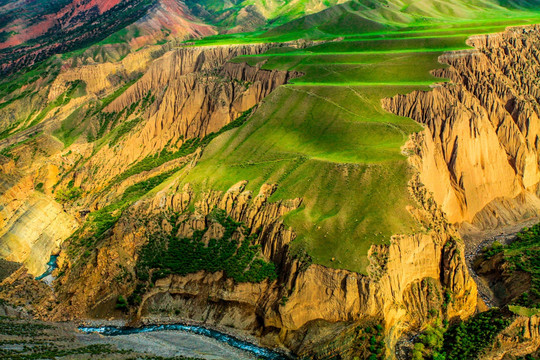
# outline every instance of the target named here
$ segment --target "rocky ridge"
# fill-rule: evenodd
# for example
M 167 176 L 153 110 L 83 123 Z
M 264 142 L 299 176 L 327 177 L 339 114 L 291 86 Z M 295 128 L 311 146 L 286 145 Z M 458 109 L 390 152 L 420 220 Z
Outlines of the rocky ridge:
M 505 33 L 471 37 L 468 45 L 475 46 L 474 50 L 446 53 L 439 59 L 450 67 L 435 71 L 435 75 L 451 79 L 449 83 L 440 84 L 428 92 L 416 92 L 383 100 L 383 107 L 397 114 L 410 117 L 425 125 L 425 131 L 412 137 L 415 144 L 411 151 L 424 161 L 415 165 L 419 170 L 419 179 L 447 215 L 450 222 L 457 224 L 463 236 L 471 241 L 469 252 L 476 251 L 480 245 L 473 241 L 483 237 L 496 239 L 495 234 L 503 238 L 505 229 L 520 229 L 517 224 L 536 223 L 540 214 L 539 179 L 539 114 L 538 91 L 535 75 L 539 64 L 537 59 L 539 26 L 509 28 Z M 537 350 L 539 342 L 537 316 L 513 316 L 513 323 L 497 337 L 492 349 L 487 350 L 481 359 L 502 359 L 511 356 L 523 356 Z M 507 275 L 501 258 L 497 256 L 479 265 L 479 274 L 490 280 L 503 305 L 527 288 L 527 280 L 517 274 Z
M 503 70 L 526 88 L 535 88 L 508 65 L 486 66 L 498 62 L 484 60 L 494 43 L 486 40 L 486 49 L 444 55 L 441 59 L 452 66 L 439 73 L 452 78 L 453 83 L 439 86 L 431 92 L 418 92 L 383 101 L 386 108 L 426 124 L 426 131 L 414 136 L 404 148 L 416 173 L 410 183 L 410 190 L 417 203 L 409 209 L 424 228 L 424 232 L 408 236 L 396 234 L 387 246 L 373 246 L 370 251 L 371 265 L 367 276 L 312 264 L 304 256 L 296 257 L 290 246 L 295 231 L 282 224 L 281 216 L 301 205 L 299 199 L 275 203 L 269 200 L 275 186 L 265 185 L 258 196 L 245 191 L 243 182 L 225 192 L 210 191 L 199 195 L 175 182 L 131 206 L 83 261 L 67 251 L 69 243 L 64 244 L 55 295 L 34 302 L 37 313 L 44 317 L 59 319 L 93 316 L 124 316 L 113 309 L 118 296 L 133 291 L 133 285 L 121 282 L 134 272 L 138 251 L 150 233 L 171 225 L 152 217 L 171 211 L 184 212 L 187 220 L 181 234 L 186 236 L 208 222 L 208 215 L 213 208 L 220 208 L 233 218 L 248 224 L 250 229 L 264 228 L 258 238 L 263 256 L 279 266 L 279 280 L 256 283 L 236 283 L 222 274 L 200 272 L 183 276 L 174 275 L 156 282 L 154 290 L 146 293 L 134 319 L 187 318 L 233 327 L 259 336 L 268 346 L 285 346 L 299 355 L 323 358 L 330 353 L 351 351 L 350 342 L 358 341 L 354 329 L 360 324 L 383 324 L 387 331 L 389 351 L 403 332 L 417 330 L 436 313 L 448 319 L 470 316 L 476 309 L 476 287 L 467 270 L 462 242 L 452 223 L 470 222 L 478 228 L 507 223 L 536 213 L 537 175 L 537 140 L 534 136 L 537 117 L 534 103 L 527 103 L 512 81 L 494 86 L 488 80 L 506 79 L 501 75 Z M 234 56 L 265 49 L 251 47 L 174 49 L 152 63 L 147 73 L 105 109 L 112 114 L 152 94 L 156 98 L 139 114 L 147 120 L 115 146 L 105 145 L 70 178 L 64 178 L 62 185 L 72 180 L 77 186 L 98 188 L 139 159 L 158 153 L 172 144 L 178 148 L 185 139 L 203 136 L 216 130 L 259 102 L 274 88 L 286 82 L 290 74 L 268 71 L 226 62 Z M 517 109 L 524 109 L 529 116 L 508 115 L 507 103 L 488 91 L 483 96 L 480 87 L 503 89 L 516 98 Z M 522 33 L 512 29 L 498 46 L 511 46 Z M 529 215 L 512 209 L 519 201 L 529 205 Z M 535 50 L 534 45 L 526 45 L 522 57 Z M 186 313 L 171 316 L 170 311 L 182 307 Z M 199 104 L 188 95 L 191 90 L 198 94 Z M 8 280 L 13 287 L 17 282 L 17 274 Z M 213 227 L 212 236 L 219 236 L 219 228 Z M 451 301 L 445 302 L 446 291 L 452 294 Z M 336 328 L 341 335 L 334 344 Z M 47 310 L 53 303 L 56 307 L 52 313 Z M 93 201 L 89 198 L 83 200 L 85 206 Z M 468 66 L 481 67 L 479 73 Z M 92 154 L 92 149 L 86 149 L 82 154 Z M 500 178 L 501 171 L 511 178 Z M 32 281 L 19 272 L 24 281 Z M 486 211 L 492 205 L 497 211 Z
M 428 92 L 417 92 L 385 100 L 382 106 L 396 114 L 409 117 L 425 125 L 426 129 L 417 137 L 418 151 L 425 160 L 421 170 L 421 179 L 448 216 L 450 223 L 469 223 L 481 230 L 511 224 L 540 215 L 539 186 L 540 176 L 539 153 L 540 108 L 538 104 L 538 88 L 533 77 L 539 64 L 536 57 L 539 50 L 537 46 L 538 27 L 511 29 L 501 34 L 473 37 L 468 42 L 476 49 L 445 54 L 440 57 L 441 62 L 450 66 L 446 69 L 435 71 L 435 75 L 451 79 L 451 83 L 443 84 Z
M 273 90 L 299 74 L 280 71 L 269 71 L 239 63 L 228 63 L 232 58 L 244 54 L 262 53 L 274 44 L 265 45 L 223 46 L 212 48 L 182 48 L 168 52 L 158 59 L 153 61 L 143 76 L 108 106 L 104 109 L 104 113 L 117 114 L 151 96 L 152 100 L 142 112 L 126 118 L 125 122 L 140 117 L 144 120 L 135 130 L 129 133 L 114 146 L 106 145 L 90 158 L 88 162 L 74 174 L 75 184 L 81 184 L 84 190 L 93 191 L 101 189 L 101 184 L 105 184 L 137 162 L 165 150 L 175 152 L 187 141 L 194 138 L 201 138 L 222 128 L 256 105 Z

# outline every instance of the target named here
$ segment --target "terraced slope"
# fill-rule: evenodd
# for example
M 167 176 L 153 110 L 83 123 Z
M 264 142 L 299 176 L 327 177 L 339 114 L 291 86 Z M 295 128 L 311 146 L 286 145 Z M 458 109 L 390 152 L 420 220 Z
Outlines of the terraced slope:
M 366 274 L 368 263 L 367 251 L 372 244 L 387 243 L 393 234 L 409 234 L 418 230 L 418 225 L 407 212 L 407 205 L 414 205 L 407 188 L 411 174 L 402 149 L 410 134 L 421 129 L 413 120 L 392 115 L 381 108 L 381 99 L 408 93 L 416 89 L 425 90 L 445 80 L 434 77 L 429 71 L 444 67 L 437 58 L 446 51 L 467 49 L 466 41 L 471 35 L 503 30 L 508 25 L 534 21 L 536 13 L 523 18 L 520 12 L 512 12 L 517 16 L 502 22 L 497 18 L 482 23 L 467 21 L 439 24 L 428 21 L 407 27 L 350 34 L 347 22 L 332 27 L 332 34 L 326 33 L 320 37 L 340 36 L 344 39 L 320 43 L 305 49 L 282 48 L 259 55 L 237 57 L 234 61 L 270 69 L 299 71 L 305 75 L 280 88 L 264 101 L 249 123 L 222 136 L 209 146 L 198 165 L 183 181 L 199 185 L 200 190 L 217 189 L 225 190 L 240 180 L 249 180 L 248 188 L 257 189 L 262 183 L 277 183 L 279 187 L 272 200 L 285 199 L 301 195 L 304 200 L 304 208 L 289 215 L 285 221 L 299 234 L 294 245 L 307 250 L 315 262 L 333 268 L 342 268 Z M 216 43 L 247 41 L 266 41 L 268 33 L 241 39 L 235 36 L 215 38 Z M 359 14 L 342 9 L 344 20 Z M 279 28 L 269 32 L 274 40 L 278 39 Z M 202 40 L 203 45 L 211 45 L 212 38 Z M 497 7 L 491 6 L 487 9 L 496 13 Z M 283 39 L 290 39 L 288 31 Z
M 437 61 L 444 52 L 465 49 L 468 36 L 504 30 L 506 26 L 540 22 L 540 14 L 527 2 L 502 3 L 489 0 L 458 0 L 450 7 L 439 1 L 361 1 L 339 5 L 268 30 L 212 36 L 197 41 L 160 43 L 123 55 L 107 57 L 114 36 L 95 48 L 54 58 L 56 73 L 32 81 L 25 91 L 35 91 L 42 101 L 33 106 L 20 88 L 7 97 L 0 121 L 5 132 L 0 159 L 5 174 L 23 168 L 27 185 L 62 204 L 62 209 L 80 222 L 80 229 L 60 246 L 54 300 L 48 296 L 32 303 L 38 315 L 51 319 L 81 318 L 86 316 L 167 319 L 193 319 L 240 329 L 261 337 L 268 346 L 282 346 L 309 359 L 337 353 L 364 358 L 390 352 L 403 332 L 422 327 L 437 315 L 443 319 L 465 318 L 476 311 L 476 285 L 468 273 L 458 235 L 418 174 L 421 136 L 432 137 L 415 121 L 386 112 L 411 109 L 397 106 L 398 94 L 418 94 L 415 90 L 443 89 L 469 104 L 457 76 L 464 73 L 462 82 L 479 78 L 467 70 L 467 52 L 445 54 L 448 65 L 454 84 L 433 76 L 430 71 L 446 67 Z M 378 325 L 376 344 L 360 332 Z M 16 208 L 12 210 L 14 223 L 41 219 L 21 217 Z M 493 59 L 503 55 L 495 43 L 483 44 L 494 49 Z M 417 119 L 444 132 L 444 124 Z M 222 32 L 239 30 L 222 23 Z M 444 175 L 442 187 L 456 179 Z M 467 130 L 472 118 L 460 118 Z

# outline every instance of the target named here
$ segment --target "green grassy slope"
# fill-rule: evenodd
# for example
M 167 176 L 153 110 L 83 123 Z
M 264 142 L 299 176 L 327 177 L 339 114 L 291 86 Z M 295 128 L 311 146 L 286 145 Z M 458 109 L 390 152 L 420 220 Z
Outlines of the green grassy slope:
M 318 264 L 366 273 L 367 251 L 371 245 L 388 242 L 392 234 L 406 234 L 418 230 L 418 226 L 406 210 L 406 206 L 413 203 L 407 188 L 411 173 L 401 149 L 410 134 L 421 129 L 414 121 L 387 113 L 380 107 L 381 99 L 417 89 L 429 89 L 429 85 L 446 80 L 434 78 L 429 71 L 443 66 L 436 59 L 445 51 L 468 48 L 465 42 L 470 35 L 500 31 L 509 25 L 526 24 L 540 21 L 540 14 L 529 9 L 505 8 L 493 0 L 464 0 L 458 1 L 412 0 L 373 1 L 364 0 L 332 7 L 325 11 L 296 20 L 268 31 L 237 35 L 222 35 L 201 40 L 194 45 L 284 41 L 302 38 L 332 40 L 301 49 L 291 47 L 274 49 L 263 55 L 239 57 L 233 61 L 262 65 L 266 69 L 296 70 L 306 74 L 271 94 L 257 110 L 246 124 L 215 139 L 206 149 L 200 162 L 182 181 L 192 183 L 200 192 L 210 189 L 225 190 L 240 180 L 249 180 L 248 188 L 256 191 L 262 183 L 277 183 L 279 187 L 272 200 L 300 197 L 304 199 L 302 208 L 288 215 L 285 220 L 299 235 L 293 246 L 304 248 Z
M 401 148 L 410 134 L 421 129 L 414 121 L 387 113 L 380 106 L 381 99 L 417 89 L 429 89 L 428 85 L 445 80 L 433 78 L 429 70 L 443 67 L 436 59 L 445 51 L 467 48 L 465 41 L 470 35 L 501 31 L 508 25 L 527 24 L 540 20 L 540 14 L 529 10 L 509 10 L 490 0 L 467 0 L 452 2 L 453 8 L 447 7 L 448 2 L 423 0 L 413 1 L 397 1 L 365 2 L 338 6 L 275 28 L 267 32 L 213 37 L 201 40 L 197 45 L 208 45 L 291 40 L 296 38 L 337 39 L 330 42 L 316 44 L 305 49 L 285 48 L 274 49 L 263 55 L 239 57 L 233 61 L 260 64 L 267 69 L 297 70 L 305 74 L 270 95 L 244 126 L 226 133 L 211 143 L 197 166 L 182 180 L 193 184 L 197 190 L 219 189 L 224 190 L 240 180 L 250 180 L 249 189 L 256 190 L 263 182 L 277 183 L 279 188 L 272 200 L 301 197 L 305 200 L 301 209 L 288 215 L 285 221 L 299 234 L 294 246 L 303 247 L 318 264 L 366 273 L 367 251 L 371 245 L 388 242 L 392 234 L 406 234 L 418 230 L 418 226 L 405 209 L 413 202 L 406 187 L 411 174 Z
M 318 12 L 334 5 L 346 2 L 348 0 L 238 0 L 224 1 L 206 0 L 187 0 L 186 3 L 193 13 L 221 28 L 225 30 L 237 26 L 243 26 L 251 22 L 258 28 L 282 24 L 302 16 Z

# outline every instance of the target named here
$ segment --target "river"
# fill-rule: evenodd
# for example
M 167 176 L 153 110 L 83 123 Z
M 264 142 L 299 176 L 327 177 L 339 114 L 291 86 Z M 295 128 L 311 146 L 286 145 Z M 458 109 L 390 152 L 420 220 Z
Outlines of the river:
M 139 351 L 143 350 L 161 356 L 183 356 L 202 357 L 208 359 L 226 359 L 232 356 L 236 359 L 286 360 L 290 358 L 280 353 L 267 349 L 218 331 L 194 325 L 178 324 L 169 324 L 165 325 L 149 325 L 135 328 L 108 326 L 82 326 L 77 329 L 81 332 L 89 334 L 97 333 L 105 336 L 110 340 L 106 342 L 112 343 L 121 348 Z

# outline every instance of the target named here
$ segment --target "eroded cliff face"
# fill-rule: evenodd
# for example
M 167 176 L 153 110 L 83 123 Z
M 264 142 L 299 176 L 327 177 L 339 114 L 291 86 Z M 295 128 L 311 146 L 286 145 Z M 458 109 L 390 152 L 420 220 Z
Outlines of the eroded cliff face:
M 54 166 L 43 165 L 30 169 L 17 167 L 13 160 L 0 155 L 0 256 L 8 260 L 23 263 L 31 274 L 37 276 L 44 272 L 52 250 L 58 251 L 61 243 L 75 230 L 78 225 L 74 218 L 64 211 L 61 205 L 43 192 L 55 181 L 58 171 Z M 62 146 L 49 139 L 40 139 L 41 144 L 42 156 L 48 156 L 55 152 L 55 147 Z M 39 179 L 43 179 L 39 190 L 35 190 Z M 40 156 L 35 154 L 34 159 Z
M 175 321 L 189 319 L 233 328 L 258 336 L 264 345 L 285 347 L 299 355 L 318 359 L 339 351 L 346 358 L 360 355 L 352 343 L 359 344 L 358 326 L 378 324 L 384 325 L 388 355 L 403 332 L 418 330 L 436 315 L 447 319 L 466 318 L 476 311 L 477 290 L 465 263 L 463 244 L 453 224 L 470 222 L 479 228 L 509 223 L 538 213 L 538 114 L 534 100 L 535 81 L 520 76 L 519 68 L 534 63 L 538 36 L 514 29 L 502 35 L 472 39 L 478 50 L 445 54 L 441 59 L 451 67 L 437 73 L 451 78 L 453 83 L 438 86 L 430 92 L 419 92 L 384 100 L 384 107 L 398 114 L 408 116 L 426 125 L 426 130 L 411 137 L 404 150 L 415 173 L 408 187 L 416 202 L 408 209 L 422 226 L 422 231 L 411 235 L 395 234 L 388 245 L 372 246 L 369 253 L 370 266 L 366 275 L 311 264 L 307 254 L 294 251 L 295 231 L 284 224 L 281 217 L 301 206 L 301 198 L 275 202 L 270 201 L 275 185 L 265 184 L 255 197 L 243 181 L 227 191 L 200 191 L 177 179 L 129 206 L 112 228 L 85 246 L 85 228 L 62 245 L 54 292 L 32 302 L 38 315 L 50 319 L 81 319 L 89 317 L 126 317 L 133 321 Z M 82 200 L 67 210 L 99 209 L 121 196 L 126 187 L 185 165 L 185 172 L 194 170 L 200 151 L 167 162 L 152 170 L 133 175 L 106 189 L 113 179 L 145 157 L 178 150 L 186 141 L 215 132 L 261 101 L 267 94 L 296 74 L 262 69 L 228 61 L 238 55 L 264 52 L 270 45 L 175 49 L 155 57 L 150 50 L 107 66 L 102 74 L 89 66 L 65 68 L 52 88 L 60 95 L 71 81 L 83 78 L 90 82 L 87 97 L 96 97 L 109 85 L 115 72 L 136 73 L 138 65 L 147 72 L 103 110 L 114 115 L 136 104 L 135 110 L 120 120 L 126 123 L 141 117 L 134 128 L 116 142 L 103 141 L 100 145 L 74 144 L 69 153 L 55 149 L 56 160 L 70 169 L 62 180 L 57 174 L 54 182 L 66 187 L 71 181 L 85 192 Z M 136 266 L 142 248 L 154 234 L 179 226 L 178 237 L 191 237 L 196 230 L 205 231 L 206 238 L 220 238 L 223 230 L 209 216 L 216 207 L 247 227 L 260 247 L 260 256 L 278 266 L 279 278 L 256 283 L 236 282 L 221 271 L 170 275 L 155 281 L 126 314 L 114 309 L 119 295 L 128 296 L 136 290 Z M 9 279 L 7 296 L 11 296 L 33 280 L 21 271 Z M 514 45 L 521 54 L 515 66 L 503 59 Z M 21 176 L 5 190 L 4 198 L 24 184 Z M 165 215 L 172 213 L 181 214 L 181 223 L 172 224 Z M 38 237 L 47 232 L 40 228 L 34 232 Z M 52 185 L 45 185 L 46 193 L 52 192 Z
M 164 149 L 174 153 L 188 140 L 203 137 L 222 128 L 256 105 L 273 90 L 299 74 L 292 72 L 263 70 L 243 63 L 229 63 L 231 59 L 244 54 L 255 54 L 264 52 L 274 44 L 259 45 L 182 48 L 168 52 L 149 64 L 153 52 L 149 48 L 145 53 L 125 58 L 120 64 L 110 65 L 111 71 L 101 72 L 92 69 L 103 65 L 88 65 L 60 74 L 53 87 L 56 92 L 61 92 L 73 79 L 88 76 L 96 78 L 88 88 L 95 94 L 108 87 L 112 74 L 125 68 L 131 74 L 139 71 L 131 65 L 147 62 L 149 66 L 142 77 L 103 110 L 112 117 L 124 113 L 134 104 L 141 104 L 133 114 L 124 116 L 121 122 L 140 121 L 136 129 L 116 143 L 103 146 L 74 175 L 74 181 L 87 191 L 98 191 L 112 179 L 140 160 L 159 153 Z
M 115 306 L 119 295 L 128 296 L 136 290 L 136 266 L 141 249 L 152 234 L 169 229 L 172 225 L 162 216 L 171 212 L 181 213 L 184 221 L 177 236 L 191 236 L 194 230 L 208 229 L 208 237 L 219 237 L 222 230 L 208 217 L 214 208 L 222 209 L 230 217 L 245 224 L 251 232 L 260 231 L 256 237 L 263 258 L 276 264 L 280 278 L 256 283 L 236 282 L 221 272 L 210 273 L 202 271 L 185 275 L 172 275 L 156 281 L 153 288 L 141 294 L 141 301 L 128 315 L 132 321 L 156 321 L 190 319 L 234 328 L 258 336 L 265 345 L 285 347 L 302 356 L 323 358 L 329 353 L 340 352 L 349 357 L 358 356 L 351 344 L 359 341 L 358 325 L 381 324 L 386 328 L 388 355 L 402 332 L 419 328 L 435 314 L 451 319 L 470 316 L 476 309 L 476 286 L 468 274 L 459 237 L 417 176 L 410 182 L 410 190 L 417 203 L 409 209 L 424 227 L 424 232 L 411 235 L 396 234 L 387 246 L 373 246 L 369 252 L 370 264 L 368 276 L 311 264 L 308 254 L 295 252 L 291 244 L 296 235 L 293 230 L 282 223 L 282 216 L 300 206 L 300 198 L 276 203 L 269 201 L 275 185 L 264 185 L 257 196 L 245 190 L 245 183 L 238 184 L 226 192 L 212 191 L 201 193 L 175 182 L 135 203 L 124 211 L 115 225 L 88 248 L 84 248 L 85 228 L 63 244 L 55 286 L 55 293 L 34 301 L 35 311 L 39 316 L 51 319 L 78 319 L 88 317 L 125 317 Z M 59 186 L 66 188 L 70 182 L 84 191 L 84 197 L 67 209 L 76 215 L 78 209 L 98 209 L 119 198 L 127 187 L 155 175 L 189 164 L 184 171 L 191 171 L 198 158 L 197 153 L 168 162 L 151 171 L 133 175 L 107 190 L 110 196 L 99 194 L 113 179 L 138 161 L 166 150 L 174 153 L 189 139 L 202 137 L 218 130 L 261 101 L 269 92 L 299 74 L 266 70 L 228 61 L 239 55 L 265 52 L 271 45 L 182 48 L 169 51 L 154 60 L 150 49 L 95 71 L 93 65 L 66 67 L 52 86 L 52 92 L 62 94 L 72 81 L 84 79 L 88 98 L 99 97 L 117 73 L 128 75 L 146 67 L 146 73 L 104 109 L 104 113 L 117 114 L 137 103 L 135 111 L 121 119 L 127 122 L 142 118 L 136 127 L 117 142 L 105 142 L 95 149 L 85 144 L 73 144 L 74 153 L 58 155 L 58 161 L 69 162 L 69 176 L 57 179 Z M 421 170 L 426 159 L 413 151 L 415 143 L 410 141 L 411 165 Z M 11 278 L 8 289 L 16 289 L 30 279 L 21 272 L 21 279 Z M 445 300 L 445 293 L 452 293 L 452 302 Z M 340 334 L 336 343 L 335 331 Z
M 389 246 L 373 246 L 370 252 L 371 265 L 367 276 L 344 270 L 334 270 L 310 263 L 308 255 L 295 253 L 290 245 L 295 236 L 294 231 L 281 223 L 283 215 L 299 207 L 301 199 L 270 203 L 269 198 L 275 190 L 275 185 L 264 185 L 257 196 L 245 190 L 245 182 L 239 183 L 226 192 L 210 191 L 198 197 L 189 185 L 172 184 L 150 199 L 138 203 L 123 215 L 112 231 L 89 257 L 78 258 L 70 248 L 65 248 L 59 260 L 61 275 L 56 284 L 56 300 L 59 304 L 52 313 L 42 313 L 55 319 L 76 318 L 90 316 L 98 317 L 121 316 L 114 306 L 119 295 L 127 296 L 134 291 L 136 274 L 135 269 L 141 248 L 152 234 L 173 226 L 160 215 L 172 212 L 180 213 L 178 237 L 190 237 L 195 230 L 208 229 L 203 238 L 220 238 L 223 229 L 210 221 L 211 210 L 218 208 L 256 234 L 262 256 L 278 266 L 280 278 L 256 283 L 236 282 L 222 272 L 210 273 L 203 271 L 185 275 L 172 275 L 156 281 L 150 289 L 142 294 L 139 304 L 129 314 L 132 320 L 157 322 L 161 321 L 196 320 L 212 325 L 227 326 L 259 337 L 262 343 L 269 346 L 283 346 L 302 356 L 322 358 L 328 353 L 338 351 L 348 356 L 358 356 L 351 344 L 360 338 L 354 329 L 360 324 L 383 324 L 387 331 L 389 353 L 403 331 L 419 328 L 436 314 L 450 319 L 470 316 L 476 309 L 476 286 L 468 274 L 463 255 L 463 247 L 455 231 L 416 177 L 411 183 L 411 191 L 420 204 L 417 209 L 410 209 L 425 227 L 425 233 L 408 236 L 394 236 Z M 452 293 L 452 301 L 446 301 L 444 293 Z M 340 335 L 335 343 L 337 328 Z M 307 338 L 317 339 L 315 344 Z
M 482 230 L 514 223 L 540 214 L 539 185 L 540 178 L 539 161 L 540 108 L 537 101 L 539 88 L 536 82 L 538 45 L 538 27 L 511 29 L 501 34 L 473 37 L 468 42 L 476 49 L 445 54 L 440 57 L 441 62 L 450 65 L 447 69 L 435 71 L 436 75 L 451 79 L 450 83 L 442 84 L 428 92 L 417 92 L 385 100 L 383 104 L 385 108 L 394 113 L 412 118 L 426 126 L 425 132 L 416 137 L 418 152 L 423 159 L 421 170 L 421 179 L 453 223 L 470 223 Z
M 196 231 L 207 229 L 204 239 L 219 238 L 223 235 L 223 228 L 211 219 L 210 215 L 215 208 L 223 209 L 230 217 L 243 224 L 253 233 L 258 232 L 256 243 L 260 245 L 262 256 L 266 259 L 276 262 L 283 257 L 283 249 L 294 237 L 293 232 L 282 224 L 281 217 L 300 205 L 301 199 L 269 203 L 268 198 L 275 190 L 275 186 L 264 185 L 257 196 L 253 196 L 251 192 L 244 190 L 246 183 L 241 182 L 226 192 L 212 191 L 204 194 L 198 201 L 194 199 L 193 191 L 189 185 L 181 187 L 175 182 L 154 197 L 138 203 L 120 219 L 110 235 L 98 247 L 98 251 L 89 258 L 82 261 L 68 251 L 59 258 L 59 266 L 67 273 L 58 280 L 59 297 L 69 309 L 68 313 L 59 309 L 55 317 L 77 317 L 111 310 L 110 307 L 99 308 L 100 304 L 107 301 L 115 302 L 119 293 L 132 293 L 135 283 L 131 281 L 125 282 L 126 278 L 136 279 L 135 266 L 138 260 L 140 247 L 148 241 L 148 237 L 158 232 L 172 228 L 170 221 L 164 214 L 176 213 L 181 214 L 177 221 L 179 228 L 177 237 L 189 237 Z M 259 288 L 260 298 L 265 294 L 265 289 L 276 287 L 276 283 L 247 284 L 236 284 L 230 279 L 226 279 L 222 273 L 206 274 L 201 272 L 194 275 L 174 276 L 158 281 L 150 292 L 145 294 L 139 309 L 136 313 L 138 317 L 154 298 L 162 293 L 191 295 L 199 300 L 203 299 L 204 287 L 209 282 L 218 292 L 238 300 L 230 301 L 230 309 L 225 308 L 224 314 L 233 310 L 235 302 L 241 305 L 257 301 L 249 296 L 249 288 Z M 193 289 L 182 292 L 182 283 L 189 283 Z M 204 307 L 196 309 L 188 306 L 185 311 L 205 311 Z M 221 286 L 227 284 L 231 291 L 225 291 Z M 248 321 L 256 314 L 249 314 L 244 321 Z M 158 303 L 157 307 L 167 305 Z M 201 281 L 206 278 L 214 280 Z M 118 277 L 125 273 L 124 278 Z

